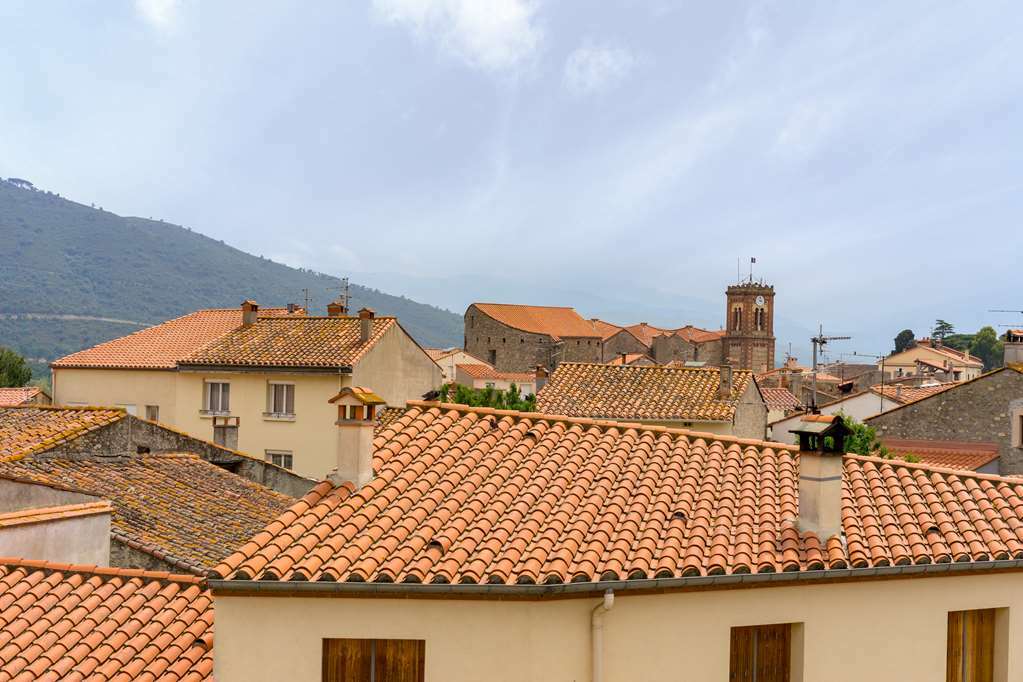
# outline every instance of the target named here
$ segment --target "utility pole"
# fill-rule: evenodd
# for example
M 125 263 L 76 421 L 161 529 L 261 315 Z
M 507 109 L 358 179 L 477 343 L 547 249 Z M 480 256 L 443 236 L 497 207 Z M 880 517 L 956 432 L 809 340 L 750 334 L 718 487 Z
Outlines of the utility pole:
M 812 377 L 813 381 L 812 388 L 812 397 L 811 412 L 815 414 L 819 413 L 817 402 L 817 385 L 818 363 L 818 353 L 826 346 L 828 342 L 838 340 L 848 340 L 852 338 L 848 336 L 824 336 L 822 326 L 823 325 L 819 325 L 819 331 L 817 336 L 811 338 L 813 349 Z

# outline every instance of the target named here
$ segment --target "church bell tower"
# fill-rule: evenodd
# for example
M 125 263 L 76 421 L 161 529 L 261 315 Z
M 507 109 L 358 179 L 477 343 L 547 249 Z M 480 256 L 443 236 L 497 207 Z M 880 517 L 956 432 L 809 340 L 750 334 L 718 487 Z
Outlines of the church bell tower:
M 724 351 L 725 361 L 734 368 L 752 370 L 757 374 L 775 368 L 775 350 L 776 340 L 773 327 L 775 290 L 773 286 L 755 281 L 751 279 L 728 287 L 726 293 L 726 332 L 724 340 Z

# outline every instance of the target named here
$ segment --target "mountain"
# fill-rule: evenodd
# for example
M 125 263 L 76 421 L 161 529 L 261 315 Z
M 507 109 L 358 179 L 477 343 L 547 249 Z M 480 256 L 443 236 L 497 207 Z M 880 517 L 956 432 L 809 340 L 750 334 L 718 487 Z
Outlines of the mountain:
M 304 302 L 303 288 L 310 291 L 313 312 L 321 313 L 327 301 L 337 295 L 341 282 L 335 277 L 291 267 L 246 253 L 183 227 L 163 222 L 120 216 L 65 199 L 54 193 L 37 190 L 24 180 L 0 180 L 0 341 L 31 359 L 35 376 L 48 375 L 45 364 L 54 358 L 200 308 L 233 307 L 249 297 L 265 306 Z M 380 315 L 396 315 L 407 331 L 423 346 L 461 345 L 462 317 L 443 309 L 352 283 L 350 291 L 353 311 L 368 305 Z

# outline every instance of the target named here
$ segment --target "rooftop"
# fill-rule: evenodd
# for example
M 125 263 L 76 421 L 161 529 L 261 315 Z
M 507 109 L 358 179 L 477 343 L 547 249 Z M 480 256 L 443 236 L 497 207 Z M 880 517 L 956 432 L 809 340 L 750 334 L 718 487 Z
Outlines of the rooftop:
M 0 408 L 0 462 L 14 460 L 36 452 L 45 451 L 124 418 L 126 414 L 125 410 L 111 408 L 34 406 Z
M 844 456 L 842 537 L 821 538 L 797 529 L 799 455 L 791 446 L 667 428 L 431 403 L 416 402 L 374 438 L 376 478 L 361 488 L 323 482 L 224 561 L 214 573 L 230 580 L 483 584 L 508 585 L 797 572 L 1023 558 L 1023 480 L 960 472 L 856 455 Z
M 929 440 L 913 440 L 882 438 L 882 444 L 894 455 L 901 457 L 913 455 L 919 458 L 922 463 L 943 468 L 969 471 L 976 470 L 999 458 L 999 447 L 997 443 Z
M 561 363 L 537 396 L 537 410 L 542 413 L 584 417 L 623 419 L 702 421 L 732 421 L 739 400 L 753 379 L 753 373 L 743 370 L 733 370 L 732 391 L 727 399 L 717 398 L 722 373 L 718 367 L 664 367 L 631 365 L 627 366 L 580 363 Z
M 531 382 L 535 381 L 535 373 L 529 373 L 503 372 L 495 370 L 492 366 L 482 363 L 474 363 L 470 364 L 457 364 L 455 368 L 476 379 L 491 379 L 522 382 Z
M 802 406 L 799 399 L 786 388 L 768 387 L 761 387 L 760 391 L 769 410 L 782 410 L 786 411 L 800 409 Z
M 110 501 L 113 507 L 111 530 L 115 538 L 144 552 L 155 555 L 185 571 L 200 573 L 213 566 L 295 501 L 291 498 L 235 475 L 192 454 L 155 454 L 83 459 L 60 459 L 47 456 L 28 456 L 13 462 L 0 462 L 0 477 L 84 492 Z
M 41 393 L 44 393 L 41 388 L 34 386 L 25 386 L 27 387 L 0 388 L 0 407 L 16 406 L 28 403 Z
M 211 366 L 292 367 L 334 369 L 353 366 L 397 321 L 392 317 L 377 317 L 373 319 L 370 336 L 367 342 L 360 341 L 361 321 L 358 317 L 282 317 L 278 318 L 262 318 L 252 325 L 233 329 L 202 348 L 180 359 L 179 366 Z
M 127 569 L 102 568 L 0 558 L 0 659 L 3 663 L 0 680 L 174 680 L 192 682 L 214 679 L 212 651 L 214 613 L 212 596 L 197 578 Z
M 483 313 L 507 326 L 527 332 L 547 335 L 557 340 L 563 337 L 595 338 L 601 336 L 595 330 L 593 324 L 583 318 L 572 307 L 559 307 L 485 303 L 473 303 L 475 307 Z
M 241 325 L 242 315 L 240 308 L 200 310 L 183 316 L 95 346 L 58 359 L 50 365 L 55 368 L 114 368 L 137 369 L 174 369 L 178 361 Z M 258 311 L 260 316 L 286 316 L 289 312 L 284 308 L 270 308 Z
M 954 387 L 959 384 L 953 382 L 919 386 L 893 385 L 889 384 L 872 386 L 871 391 L 888 399 L 901 404 L 908 404 L 926 398 Z

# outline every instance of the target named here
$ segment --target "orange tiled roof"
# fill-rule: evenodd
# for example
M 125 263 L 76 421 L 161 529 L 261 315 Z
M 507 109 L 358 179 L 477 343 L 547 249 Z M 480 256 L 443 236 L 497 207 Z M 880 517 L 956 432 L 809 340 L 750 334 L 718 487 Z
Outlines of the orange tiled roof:
M 0 513 L 0 528 L 6 528 L 58 520 L 88 516 L 99 514 L 108 514 L 112 512 L 112 507 L 108 501 L 97 501 L 48 507 L 30 508 Z
M 563 337 L 599 337 L 592 323 L 581 317 L 573 308 L 509 304 L 473 303 L 476 308 L 490 317 L 510 327 L 531 333 L 546 334 L 557 340 Z
M 929 440 L 911 440 L 883 438 L 881 443 L 893 454 L 900 457 L 913 454 L 926 464 L 949 469 L 976 470 L 999 458 L 999 447 L 997 443 Z
M 25 387 L 5 388 L 0 388 L 0 407 L 5 407 L 16 406 L 28 403 L 38 395 L 41 391 L 40 387 L 30 386 Z
M 456 368 L 476 379 L 492 379 L 523 382 L 530 382 L 535 381 L 535 373 L 529 373 L 501 372 L 496 370 L 490 365 L 479 363 L 474 363 L 470 364 L 457 364 Z
M 53 368 L 117 368 L 140 369 L 174 369 L 178 361 L 241 325 L 243 317 L 239 308 L 201 310 L 105 343 L 66 356 L 51 363 Z M 288 312 L 283 308 L 270 308 L 259 311 L 260 317 L 287 316 Z
M 802 407 L 799 399 L 786 388 L 770 387 L 761 387 L 760 390 L 765 402 L 770 410 L 795 410 Z
M 622 355 L 618 355 L 606 363 L 610 365 L 628 365 L 644 358 L 649 358 L 649 356 L 643 353 L 629 353 L 624 355 L 624 359 Z
M 78 490 L 109 500 L 113 506 L 111 524 L 114 537 L 144 552 L 157 555 L 185 571 L 200 573 L 213 566 L 292 503 L 294 499 L 231 473 L 192 454 L 153 454 L 91 459 L 59 459 L 46 456 L 25 457 L 15 462 L 0 463 L 0 477 Z
M 376 478 L 363 487 L 322 483 L 218 566 L 214 574 L 231 579 L 376 582 L 529 584 L 876 567 L 893 565 L 1023 558 L 1023 480 L 940 470 L 891 460 L 849 455 L 844 458 L 842 537 L 821 538 L 797 529 L 799 457 L 794 447 L 674 429 L 430 403 L 410 403 L 408 411 L 374 438 Z
M 606 340 L 623 330 L 623 327 L 612 323 L 607 322 L 598 318 L 594 318 L 590 320 L 596 333 L 600 336 L 602 340 Z
M 426 348 L 425 351 L 435 362 L 450 356 L 461 351 L 459 348 L 439 349 L 435 348 Z
M 212 657 L 214 612 L 212 596 L 198 578 L 130 569 L 102 568 L 4 558 L 0 560 L 0 680 L 161 680 L 191 682 L 214 679 Z
M 908 404 L 936 394 L 958 385 L 953 382 L 926 386 L 916 386 L 894 385 L 888 384 L 871 386 L 872 391 L 888 399 L 901 404 Z
M 373 319 L 369 341 L 360 342 L 361 320 L 355 317 L 282 317 L 261 319 L 252 325 L 232 330 L 206 346 L 179 361 L 179 366 L 230 366 L 338 368 L 352 366 L 397 322 L 394 317 L 377 317 Z
M 622 419 L 704 421 L 732 421 L 739 400 L 753 378 L 752 372 L 744 370 L 733 371 L 733 390 L 727 399 L 718 399 L 718 392 L 721 376 L 718 367 L 692 367 L 622 366 L 580 363 L 561 363 L 537 396 L 537 410 L 543 413 L 583 417 Z
M 675 329 L 658 327 L 643 323 L 624 327 L 628 331 L 647 347 L 652 347 L 655 338 L 664 335 L 675 335 L 691 343 L 703 343 L 723 338 L 725 330 L 707 330 L 689 325 Z
M 75 439 L 91 431 L 104 427 L 125 417 L 126 411 L 111 408 L 34 406 L 0 408 L 0 461 L 17 459 L 33 453 L 51 449 L 62 443 Z

